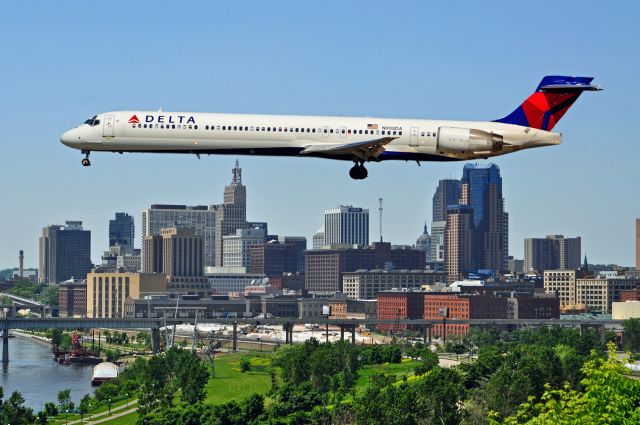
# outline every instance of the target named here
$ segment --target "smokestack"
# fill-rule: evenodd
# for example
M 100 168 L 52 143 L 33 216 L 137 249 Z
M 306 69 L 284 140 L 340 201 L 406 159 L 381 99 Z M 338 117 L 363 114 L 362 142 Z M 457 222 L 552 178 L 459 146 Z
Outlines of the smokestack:
M 23 250 L 20 250 L 19 253 L 19 278 L 22 279 L 24 278 L 24 255 Z

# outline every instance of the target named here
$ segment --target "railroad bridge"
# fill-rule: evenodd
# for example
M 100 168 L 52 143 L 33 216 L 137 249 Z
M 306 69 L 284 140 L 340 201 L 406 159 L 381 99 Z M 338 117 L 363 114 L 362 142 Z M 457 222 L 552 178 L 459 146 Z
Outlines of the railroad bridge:
M 34 330 L 53 329 L 92 329 L 96 328 L 117 329 L 151 329 L 152 352 L 157 353 L 160 346 L 160 327 L 178 324 L 195 324 L 194 318 L 123 318 L 119 319 L 71 318 L 24 318 L 6 317 L 0 320 L 0 330 L 3 342 L 2 359 L 4 363 L 9 362 L 9 330 L 14 329 Z M 293 344 L 293 325 L 298 324 L 315 324 L 325 327 L 328 341 L 328 326 L 340 327 L 342 340 L 346 331 L 351 333 L 351 341 L 355 344 L 355 332 L 357 327 L 364 325 L 368 326 L 385 325 L 410 325 L 414 328 L 422 329 L 423 338 L 425 342 L 432 340 L 432 327 L 437 324 L 443 324 L 444 320 L 408 319 L 347 319 L 309 318 L 302 319 L 288 318 L 209 318 L 196 320 L 198 324 L 224 324 L 232 326 L 232 345 L 234 352 L 237 348 L 238 332 L 236 327 L 240 324 L 282 325 L 286 334 L 285 343 Z M 558 326 L 579 327 L 582 331 L 588 328 L 596 328 L 603 343 L 607 330 L 622 332 L 623 320 L 577 320 L 555 319 L 479 319 L 457 320 L 448 319 L 446 323 L 467 324 L 472 326 L 489 328 L 494 327 L 510 328 L 546 326 Z

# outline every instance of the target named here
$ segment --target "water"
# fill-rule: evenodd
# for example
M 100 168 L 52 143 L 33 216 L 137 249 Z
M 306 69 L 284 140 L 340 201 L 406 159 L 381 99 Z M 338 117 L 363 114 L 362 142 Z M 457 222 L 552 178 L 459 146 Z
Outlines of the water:
M 9 345 L 9 364 L 3 366 L 0 378 L 0 384 L 3 388 L 5 401 L 15 389 L 23 394 L 26 406 L 33 408 L 35 413 L 41 410 L 45 402 L 51 401 L 57 403 L 57 392 L 64 389 L 70 389 L 72 398 L 76 406 L 85 394 L 94 392 L 90 382 L 93 370 L 93 365 L 61 365 L 54 361 L 50 345 L 27 338 L 22 337 L 10 338 Z

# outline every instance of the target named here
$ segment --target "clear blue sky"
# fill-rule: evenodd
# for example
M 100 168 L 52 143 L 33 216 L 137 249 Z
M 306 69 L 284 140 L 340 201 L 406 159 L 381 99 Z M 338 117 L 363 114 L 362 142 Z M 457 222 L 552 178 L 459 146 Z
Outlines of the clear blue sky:
M 122 109 L 152 109 L 249 113 L 279 113 L 493 120 L 509 113 L 534 89 L 544 74 L 593 75 L 606 91 L 584 94 L 555 129 L 564 135 L 563 145 L 518 153 L 494 159 L 502 171 L 506 207 L 510 215 L 510 252 L 522 258 L 524 238 L 556 233 L 583 237 L 583 247 L 592 262 L 612 262 L 631 265 L 634 257 L 634 218 L 640 215 L 638 118 L 640 39 L 638 2 L 466 2 L 378 2 L 374 1 L 274 2 L 118 2 L 91 3 L 83 2 L 7 2 L 0 16 L 1 137 L 0 267 L 16 266 L 18 249 L 25 249 L 27 266 L 37 266 L 38 236 L 45 225 L 81 219 L 92 232 L 92 257 L 96 262 L 107 245 L 107 225 L 116 210 L 134 214 L 139 238 L 140 210 L 154 203 L 212 204 L 221 202 L 235 157 L 207 157 L 93 153 L 91 168 L 82 168 L 80 153 L 59 144 L 59 135 L 97 112 Z M 372 209 L 371 239 L 377 239 L 377 198 L 385 199 L 384 237 L 394 243 L 413 243 L 431 217 L 431 198 L 439 178 L 461 177 L 463 163 L 422 163 L 387 162 L 369 165 L 369 179 L 352 182 L 347 173 L 351 163 L 316 159 L 240 157 L 244 180 L 248 188 L 248 218 L 268 221 L 272 233 L 310 236 L 322 225 L 323 209 L 347 203 Z

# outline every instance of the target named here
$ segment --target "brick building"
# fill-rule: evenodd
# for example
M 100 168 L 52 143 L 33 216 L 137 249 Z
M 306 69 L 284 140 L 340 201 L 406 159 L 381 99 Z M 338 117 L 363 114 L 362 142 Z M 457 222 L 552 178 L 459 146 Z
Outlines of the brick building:
M 74 282 L 72 283 L 63 283 L 59 285 L 59 311 L 60 317 L 86 317 L 87 299 L 87 286 L 86 282 Z
M 468 333 L 470 325 L 455 323 L 457 320 L 480 319 L 507 319 L 507 299 L 480 295 L 462 295 L 450 293 L 425 293 L 424 298 L 424 319 L 439 320 L 446 319 L 446 335 L 464 335 Z M 443 336 L 443 324 L 436 324 L 433 328 L 433 336 Z
M 390 243 L 381 242 L 365 248 L 342 247 L 338 248 L 313 250 L 305 251 L 305 289 L 310 292 L 315 293 L 331 294 L 343 291 L 343 272 L 354 272 L 360 269 L 381 269 L 391 265 L 396 269 L 423 269 L 426 257 L 424 251 L 405 247 L 393 249 Z
M 414 291 L 384 291 L 377 294 L 377 319 L 422 319 L 425 305 L 423 300 L 426 293 Z M 395 331 L 407 329 L 407 324 L 382 324 L 377 326 L 381 330 Z

